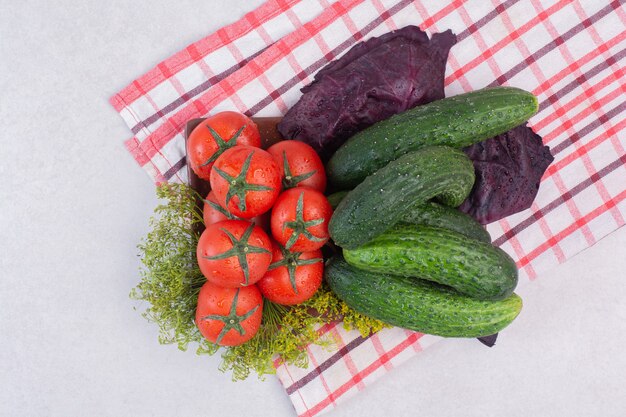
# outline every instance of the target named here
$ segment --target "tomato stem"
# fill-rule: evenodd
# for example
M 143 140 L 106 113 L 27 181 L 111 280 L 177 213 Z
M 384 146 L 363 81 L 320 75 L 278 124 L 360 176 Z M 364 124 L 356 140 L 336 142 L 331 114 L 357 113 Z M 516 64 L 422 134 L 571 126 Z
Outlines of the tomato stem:
M 283 189 L 288 189 L 296 187 L 299 183 L 311 177 L 316 174 L 317 170 L 313 170 L 297 176 L 293 176 L 287 158 L 286 151 L 283 151 L 283 163 L 284 177 L 282 181 Z
M 321 218 L 305 221 L 304 218 L 304 204 L 303 200 L 304 196 L 304 191 L 302 191 L 298 199 L 296 206 L 296 217 L 294 221 L 285 222 L 283 225 L 283 231 L 287 228 L 292 229 L 292 233 L 285 245 L 288 250 L 294 245 L 300 236 L 303 236 L 309 240 L 315 242 L 320 242 L 325 240 L 325 239 L 314 236 L 307 228 L 322 224 L 325 220 Z
M 229 314 L 225 316 L 219 315 L 208 315 L 201 318 L 201 319 L 206 321 L 211 320 L 217 320 L 222 321 L 224 325 L 217 338 L 215 343 L 220 344 L 224 336 L 231 330 L 236 330 L 241 336 L 245 335 L 245 330 L 241 324 L 242 322 L 254 314 L 259 307 L 259 305 L 254 306 L 251 310 L 241 315 L 237 315 L 236 310 L 240 288 L 238 288 L 235 293 L 230 309 Z
M 249 243 L 249 240 L 254 229 L 255 226 L 252 222 L 246 229 L 243 234 L 238 240 L 231 232 L 224 228 L 219 229 L 228 236 L 232 244 L 232 248 L 220 254 L 212 256 L 203 256 L 204 259 L 213 260 L 220 260 L 235 256 L 237 257 L 244 274 L 244 281 L 243 285 L 248 285 L 250 272 L 247 259 L 247 255 L 251 254 L 270 253 L 270 251 L 262 247 L 254 246 Z
M 236 145 L 237 140 L 247 125 L 242 126 L 233 136 L 225 141 L 212 127 L 207 125 L 206 127 L 208 128 L 215 142 L 218 146 L 218 148 L 214 154 L 206 160 L 203 164 L 199 165 L 199 167 L 207 166 L 212 163 L 224 152 L 228 149 Z
M 232 176 L 215 166 L 213 168 L 220 176 L 230 184 L 228 190 L 226 197 L 226 205 L 228 205 L 232 198 L 236 196 L 238 200 L 237 203 L 238 209 L 242 212 L 246 212 L 246 194 L 250 191 L 268 191 L 273 190 L 273 187 L 262 185 L 249 183 L 246 178 L 250 167 L 252 156 L 255 154 L 253 150 L 246 158 L 239 174 L 235 177 Z

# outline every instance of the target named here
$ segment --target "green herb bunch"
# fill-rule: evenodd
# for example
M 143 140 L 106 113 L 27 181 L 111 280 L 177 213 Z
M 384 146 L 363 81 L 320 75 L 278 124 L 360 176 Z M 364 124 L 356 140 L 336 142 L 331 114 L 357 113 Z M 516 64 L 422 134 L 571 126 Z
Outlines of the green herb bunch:
M 146 302 L 147 306 L 141 315 L 159 326 L 158 340 L 162 344 L 177 344 L 179 349 L 185 351 L 190 345 L 195 346 L 198 354 L 214 354 L 220 351 L 222 356 L 221 371 L 232 371 L 233 380 L 246 379 L 253 370 L 259 377 L 275 373 L 275 363 L 286 363 L 301 367 L 309 365 L 305 347 L 310 344 L 317 344 L 332 349 L 336 341 L 328 334 L 322 334 L 319 328 L 325 324 L 342 320 L 345 329 L 357 329 L 364 337 L 386 326 L 381 322 L 360 314 L 338 299 L 325 284 L 307 302 L 291 307 L 285 307 L 265 300 L 261 327 L 255 337 L 242 345 L 233 347 L 221 347 L 206 340 L 199 332 L 194 321 L 199 290 L 206 281 L 197 264 L 196 257 L 196 248 L 203 223 L 202 214 L 198 203 L 200 196 L 190 187 L 183 184 L 163 184 L 157 188 L 157 197 L 166 201 L 155 208 L 155 214 L 150 220 L 151 230 L 138 246 L 142 263 L 140 273 L 141 281 L 130 293 L 131 298 Z

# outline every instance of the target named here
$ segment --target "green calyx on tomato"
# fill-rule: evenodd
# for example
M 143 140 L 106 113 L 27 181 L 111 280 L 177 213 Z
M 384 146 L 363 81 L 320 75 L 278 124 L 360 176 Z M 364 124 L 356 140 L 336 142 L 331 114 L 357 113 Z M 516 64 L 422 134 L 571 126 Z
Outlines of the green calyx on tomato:
M 314 242 L 320 242 L 325 240 L 325 239 L 314 236 L 307 228 L 322 224 L 325 220 L 322 218 L 305 221 L 304 218 L 304 192 L 301 192 L 296 205 L 295 220 L 286 222 L 283 225 L 283 231 L 287 228 L 292 229 L 292 233 L 285 245 L 285 248 L 290 249 L 296 242 L 301 235 Z
M 258 305 L 254 307 L 247 312 L 241 315 L 237 315 L 236 310 L 240 289 L 238 288 L 234 296 L 229 313 L 229 314 L 225 316 L 214 314 L 205 316 L 200 319 L 205 320 L 217 320 L 222 321 L 224 325 L 217 338 L 215 343 L 219 344 L 225 335 L 231 330 L 236 330 L 241 336 L 245 335 L 245 330 L 242 326 L 241 323 L 255 313 L 259 306 Z
M 208 128 L 214 140 L 218 147 L 214 154 L 210 157 L 203 163 L 199 167 L 206 166 L 214 162 L 223 152 L 237 144 L 237 140 L 247 125 L 244 125 L 238 129 L 232 137 L 226 140 L 223 139 L 220 134 L 215 131 L 212 127 L 207 125 L 206 127 Z
M 219 229 L 226 234 L 231 241 L 232 245 L 232 248 L 220 254 L 212 256 L 203 256 L 203 258 L 210 260 L 217 260 L 229 258 L 235 256 L 237 257 L 242 270 L 243 270 L 245 281 L 243 285 L 249 285 L 249 277 L 250 271 L 247 259 L 247 254 L 260 253 L 269 253 L 271 252 L 262 247 L 250 245 L 249 240 L 255 226 L 252 222 L 251 222 L 239 240 L 231 232 L 224 228 Z
M 214 166 L 213 169 L 225 180 L 229 183 L 228 191 L 226 197 L 226 205 L 228 206 L 229 202 L 234 196 L 238 196 L 238 209 L 244 213 L 246 210 L 246 193 L 250 191 L 268 191 L 273 190 L 273 187 L 262 185 L 248 183 L 246 177 L 249 170 L 252 157 L 255 152 L 251 152 L 246 158 L 239 174 L 235 177 L 232 176 L 220 169 Z
M 303 252 L 291 252 L 286 248 L 278 244 L 278 246 L 284 258 L 279 261 L 270 264 L 268 270 L 272 270 L 282 266 L 286 266 L 288 273 L 290 282 L 295 294 L 298 294 L 296 279 L 296 270 L 298 266 L 309 265 L 324 261 L 322 258 L 304 259 L 300 259 Z
M 301 182 L 311 177 L 317 173 L 317 170 L 313 170 L 297 176 L 293 176 L 289 164 L 286 151 L 283 151 L 283 164 L 284 176 L 282 182 L 283 188 L 287 189 L 296 187 Z

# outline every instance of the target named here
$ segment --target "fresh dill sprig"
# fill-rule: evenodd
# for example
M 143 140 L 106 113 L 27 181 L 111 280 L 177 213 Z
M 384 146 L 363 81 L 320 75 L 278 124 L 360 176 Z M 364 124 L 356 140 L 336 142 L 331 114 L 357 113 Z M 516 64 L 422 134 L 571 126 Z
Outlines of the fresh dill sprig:
M 240 346 L 223 348 L 204 339 L 197 329 L 194 320 L 199 290 L 206 280 L 200 271 L 196 259 L 196 248 L 202 223 L 202 214 L 197 202 L 200 197 L 191 187 L 183 184 L 165 184 L 157 187 L 157 196 L 166 201 L 155 209 L 155 214 L 150 220 L 151 230 L 138 246 L 142 262 L 141 281 L 131 292 L 131 298 L 146 302 L 148 306 L 142 314 L 146 319 L 157 324 L 159 331 L 158 341 L 162 344 L 177 344 L 178 348 L 184 351 L 191 345 L 197 345 L 196 353 L 212 355 L 221 351 L 222 360 L 219 369 L 223 371 L 232 371 L 233 380 L 245 379 L 254 371 L 260 377 L 275 373 L 275 363 L 286 363 L 304 368 L 309 364 L 305 347 L 313 343 L 332 349 L 336 343 L 329 334 L 321 335 L 318 329 L 324 324 L 342 320 L 345 328 L 358 330 L 364 336 L 384 328 L 383 323 L 360 314 L 349 307 L 335 296 L 325 283 L 311 299 L 297 306 L 287 307 L 265 301 L 261 328 L 254 338 Z
M 140 271 L 141 281 L 131 292 L 131 298 L 144 301 L 149 305 L 142 315 L 159 326 L 159 342 L 163 344 L 176 343 L 181 350 L 186 350 L 189 343 L 196 342 L 202 338 L 194 322 L 198 291 L 206 280 L 200 271 L 195 256 L 198 237 L 197 226 L 202 219 L 196 204 L 196 193 L 189 187 L 179 184 L 165 184 L 157 188 L 157 197 L 167 201 L 163 204 L 159 205 L 149 223 L 151 230 L 138 246 L 143 266 Z

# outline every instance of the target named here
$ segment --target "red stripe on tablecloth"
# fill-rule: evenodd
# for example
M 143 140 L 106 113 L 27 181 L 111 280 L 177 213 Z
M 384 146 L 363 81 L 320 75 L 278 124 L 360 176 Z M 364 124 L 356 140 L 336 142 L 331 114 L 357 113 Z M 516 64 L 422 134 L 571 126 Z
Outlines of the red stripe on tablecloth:
M 425 31 L 431 28 L 436 28 L 436 22 L 441 19 L 446 17 L 455 10 L 458 6 L 454 2 L 450 3 L 446 6 L 439 10 L 431 16 L 428 10 L 424 7 L 422 3 L 417 1 L 413 1 L 411 5 L 415 8 L 417 12 L 423 20 L 418 26 Z M 457 40 L 458 43 L 458 37 Z
M 305 409 L 308 409 L 309 407 L 303 396 L 301 390 L 296 390 L 297 394 Z M 292 383 L 296 381 L 295 380 L 291 374 L 290 370 L 289 372 L 289 367 L 285 366 L 284 368 L 292 382 Z M 284 388 L 285 387 L 283 381 L 281 381 L 281 385 L 282 383 Z M 293 404 L 293 400 L 290 398 L 292 402 Z M 288 394 L 290 397 L 292 396 Z
M 384 362 L 384 366 L 387 371 L 393 369 L 393 365 L 389 361 L 388 355 L 381 342 L 378 333 L 376 333 L 369 338 L 377 354 Z
M 546 77 L 541 68 L 537 63 L 537 60 L 520 37 L 513 40 L 514 45 L 517 49 L 521 56 L 526 57 L 525 61 L 528 65 L 528 69 L 532 72 L 536 81 L 546 86 L 548 96 L 551 96 L 551 89 L 552 85 L 545 83 Z M 516 29 L 509 15 L 503 12 L 502 17 L 502 22 L 505 28 L 508 32 L 512 32 Z M 549 16 L 546 11 L 536 6 L 534 0 L 530 1 L 536 8 L 537 15 L 542 17 L 539 23 L 546 27 Z M 563 59 L 568 66 L 572 65 L 572 60 L 562 53 L 560 49 L 564 43 L 557 43 L 555 42 Z M 552 103 L 557 112 L 560 107 L 560 103 L 555 101 Z M 494 78 L 501 80 L 505 78 L 503 73 L 501 73 Z M 554 37 L 558 39 L 558 34 Z M 551 50 L 555 49 L 553 45 Z M 495 0 L 491 0 L 493 4 Z
M 347 354 L 342 356 L 343 361 L 345 365 L 352 377 L 355 377 L 359 372 L 350 354 Z M 345 342 L 335 327 L 334 331 L 334 335 L 341 341 L 341 345 L 345 345 Z M 357 384 L 358 389 L 361 390 L 365 388 L 363 382 L 359 380 Z
M 522 258 L 526 253 L 516 235 L 511 235 L 507 241 L 511 246 L 515 254 L 518 259 Z M 499 220 L 500 225 L 506 234 L 511 230 L 511 226 L 507 218 Z M 536 277 L 536 273 L 532 265 L 528 264 L 530 265 L 525 265 L 525 271 L 527 275 L 531 280 Z M 522 267 L 517 261 L 516 263 L 518 269 Z
M 295 74 L 302 74 L 303 72 L 301 67 L 291 52 L 285 48 L 284 44 L 280 44 L 276 46 L 279 47 L 283 54 L 294 71 Z M 292 22 L 296 27 L 302 26 L 303 24 L 299 19 L 296 14 L 292 12 L 293 13 L 287 14 L 287 15 Z M 300 80 L 303 81 L 308 77 L 304 76 L 305 77 Z
M 262 25 L 264 22 L 260 22 L 254 14 L 247 14 L 244 18 L 249 21 L 250 25 L 255 28 L 254 30 L 259 34 L 260 38 L 264 41 L 266 45 L 272 45 L 273 41 L 269 34 Z
M 284 14 L 290 21 L 295 28 L 302 26 L 302 22 L 292 8 L 290 7 L 285 6 L 285 10 Z M 280 3 L 284 3 L 285 0 L 279 0 Z
M 278 1 L 270 0 L 254 10 L 248 13 L 241 19 L 221 29 L 227 36 L 229 43 L 256 29 L 250 23 L 250 15 L 252 20 L 261 24 L 283 13 L 302 0 L 284 0 Z M 168 69 L 168 73 L 175 74 L 212 52 L 225 45 L 216 32 L 192 44 L 159 64 Z M 159 68 L 155 67 L 123 89 L 118 93 L 111 97 L 110 102 L 118 112 L 153 88 L 167 79 Z M 192 53 L 188 52 L 191 47 Z
M 156 66 L 161 72 L 165 78 L 175 89 L 179 96 L 185 96 L 186 92 L 184 88 L 179 80 L 173 77 L 174 73 L 170 70 L 164 62 L 161 63 Z
M 339 388 L 332 392 L 332 395 L 326 398 L 314 406 L 310 408 L 304 413 L 298 417 L 311 417 L 318 413 L 325 408 L 329 406 L 334 399 L 340 396 L 353 387 L 359 382 L 382 366 L 412 344 L 418 342 L 423 335 L 419 333 L 413 333 L 389 351 L 387 355 L 379 358 L 354 376 L 347 382 L 341 385 Z
M 326 394 L 326 398 L 330 399 L 330 400 L 333 405 L 335 401 L 332 395 L 332 391 L 329 387 L 325 377 L 324 376 L 323 372 L 316 373 L 316 378 L 320 381 L 324 390 Z M 310 350 L 310 346 L 306 347 L 308 357 L 310 358 L 313 365 L 314 369 L 319 369 L 319 365 L 316 359 L 316 355 L 312 354 Z M 340 350 L 341 348 L 344 346 L 340 346 Z
M 540 245 L 517 262 L 522 266 L 527 265 L 538 256 L 547 250 L 555 242 L 559 242 L 579 229 L 583 225 L 585 225 L 610 209 L 614 207 L 626 198 L 626 190 L 625 190 L 602 205 L 598 207 L 583 217 L 579 219 L 560 232 L 555 235 L 554 238 Z M 618 228 L 625 224 L 617 224 Z
M 419 352 L 423 350 L 423 349 L 420 343 L 414 343 L 412 346 L 414 351 L 417 352 Z M 405 334 L 407 337 L 411 335 L 413 333 L 417 333 L 415 332 L 407 329 L 403 329 Z M 425 334 L 421 333 L 420 333 L 420 338 Z

